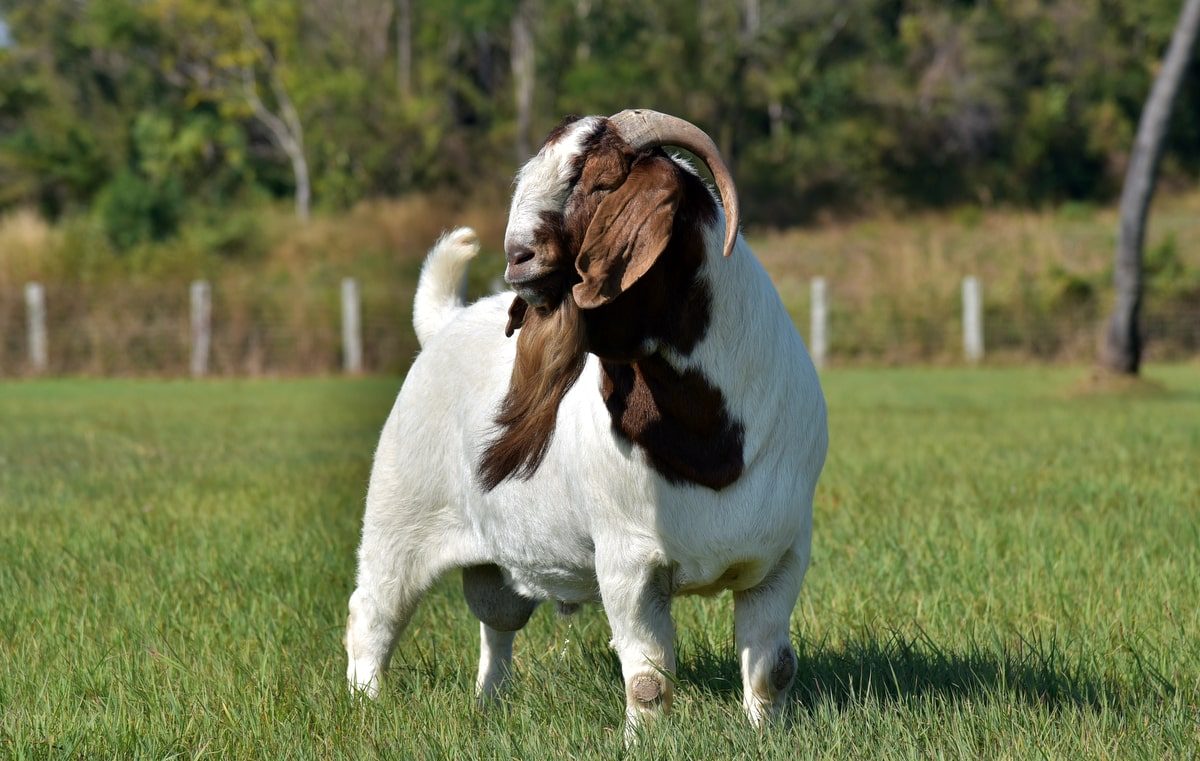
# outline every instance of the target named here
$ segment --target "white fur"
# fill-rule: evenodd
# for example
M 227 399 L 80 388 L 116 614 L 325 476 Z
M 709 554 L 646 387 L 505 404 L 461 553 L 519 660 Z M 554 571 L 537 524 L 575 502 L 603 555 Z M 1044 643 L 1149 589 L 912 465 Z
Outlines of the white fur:
M 673 630 L 666 596 L 734 590 L 736 647 L 743 674 L 745 710 L 756 725 L 779 706 L 791 685 L 772 685 L 771 673 L 788 645 L 789 620 L 809 561 L 813 494 L 827 449 L 826 409 L 818 378 L 804 346 L 765 271 L 740 237 L 732 258 L 721 257 L 724 224 L 720 220 L 706 232 L 706 258 L 700 274 L 712 290 L 712 318 L 705 336 L 689 357 L 665 355 L 677 368 L 696 367 L 722 391 L 730 414 L 744 425 L 744 472 L 721 491 L 666 482 L 648 463 L 642 451 L 615 435 L 600 393 L 600 365 L 593 355 L 559 408 L 557 429 L 544 461 L 531 479 L 508 479 L 488 494 L 481 491 L 474 473 L 512 369 L 516 340 L 503 335 L 512 294 L 499 294 L 464 307 L 455 293 L 466 259 L 462 229 L 443 239 L 430 253 L 416 297 L 415 320 L 424 348 L 413 365 L 382 432 L 371 477 L 359 553 L 358 586 L 351 599 L 347 639 L 351 688 L 375 696 L 394 642 L 424 590 L 445 571 L 470 565 L 497 564 L 511 589 L 527 597 L 573 603 L 600 599 L 607 613 L 626 681 L 628 731 L 669 704 L 671 684 L 660 672 L 674 670 Z M 539 211 L 566 198 L 560 175 L 589 125 L 584 123 L 530 162 L 520 174 L 506 240 L 531 235 Z M 512 637 L 484 626 L 478 689 L 483 695 L 494 694 L 508 671 Z M 633 684 L 647 675 L 657 678 L 665 694 L 656 706 L 637 701 Z
M 524 165 L 518 174 L 505 237 L 505 251 L 534 246 L 533 232 L 540 222 L 542 211 L 561 211 L 570 190 L 570 167 L 572 159 L 579 153 L 582 139 L 598 126 L 600 119 L 594 116 L 583 118 L 573 123 L 559 140 L 548 146 L 544 146 L 538 155 Z
M 443 235 L 429 253 L 422 267 L 414 300 L 414 327 L 419 343 L 423 346 L 464 306 L 462 293 L 463 279 L 469 262 L 479 251 L 478 239 L 473 229 L 462 227 Z

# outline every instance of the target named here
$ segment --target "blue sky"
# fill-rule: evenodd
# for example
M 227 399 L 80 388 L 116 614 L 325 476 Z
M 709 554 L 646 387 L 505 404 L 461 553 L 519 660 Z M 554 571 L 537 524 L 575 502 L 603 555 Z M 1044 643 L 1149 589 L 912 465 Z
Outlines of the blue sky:
M 10 44 L 11 40 L 7 23 L 2 19 L 0 19 L 0 47 L 6 47 Z

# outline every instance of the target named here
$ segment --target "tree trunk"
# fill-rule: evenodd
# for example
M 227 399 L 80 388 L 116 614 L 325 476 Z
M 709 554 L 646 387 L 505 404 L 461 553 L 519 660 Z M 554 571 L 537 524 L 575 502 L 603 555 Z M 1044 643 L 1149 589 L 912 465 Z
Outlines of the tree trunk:
M 514 90 L 516 110 L 516 130 L 515 147 L 518 163 L 523 163 L 532 154 L 531 143 L 532 112 L 535 83 L 535 66 L 533 36 L 532 32 L 533 0 L 520 0 L 512 21 L 512 40 L 511 61 L 514 83 Z
M 303 129 L 299 115 L 279 75 L 273 54 L 257 34 L 250 19 L 247 15 L 243 20 L 243 31 L 246 41 L 258 52 L 265 70 L 265 77 L 270 87 L 278 113 L 273 112 L 260 96 L 258 88 L 258 72 L 252 67 L 243 68 L 241 74 L 243 93 L 255 116 L 268 130 L 278 146 L 284 151 L 292 164 L 295 186 L 295 209 L 297 217 L 304 223 L 310 219 L 311 187 L 309 168 L 305 153 Z
M 589 17 L 591 12 L 592 0 L 575 0 L 575 15 L 579 33 L 579 37 L 575 51 L 576 61 L 589 61 L 591 54 Z
M 1200 0 L 1186 0 L 1161 68 L 1155 80 L 1141 115 L 1121 197 L 1119 231 L 1114 267 L 1115 306 L 1108 323 L 1101 363 L 1107 370 L 1133 376 L 1139 372 L 1143 349 L 1139 323 L 1143 288 L 1142 275 L 1142 252 L 1149 206 L 1155 187 L 1158 166 L 1172 108 L 1192 54 L 1200 26 Z
M 304 155 L 303 146 L 299 145 L 288 151 L 293 168 L 294 179 L 296 184 L 295 197 L 295 209 L 298 219 L 305 223 L 310 217 L 311 195 L 311 186 L 307 161 Z
M 740 157 L 738 151 L 742 131 L 740 127 L 747 110 L 747 77 L 757 64 L 751 58 L 759 39 L 761 17 L 759 0 L 740 0 L 738 7 L 739 26 L 736 43 L 733 47 L 733 64 L 728 85 L 722 88 L 717 98 L 714 120 L 717 125 L 715 137 L 720 153 L 732 172 L 736 172 Z M 707 30 L 707 43 L 715 50 L 727 45 L 727 31 L 719 28 Z
M 246 97 L 256 118 L 267 128 L 275 142 L 286 154 L 292 166 L 295 185 L 295 209 L 297 217 L 304 223 L 310 218 L 311 193 L 310 175 L 305 152 L 302 126 L 295 108 L 282 85 L 272 71 L 267 73 L 281 114 L 277 115 L 269 109 L 259 96 L 255 82 L 255 73 L 245 69 L 243 76 Z
M 397 56 L 397 83 L 400 96 L 406 100 L 412 95 L 412 0 L 397 0 L 397 17 L 396 34 Z

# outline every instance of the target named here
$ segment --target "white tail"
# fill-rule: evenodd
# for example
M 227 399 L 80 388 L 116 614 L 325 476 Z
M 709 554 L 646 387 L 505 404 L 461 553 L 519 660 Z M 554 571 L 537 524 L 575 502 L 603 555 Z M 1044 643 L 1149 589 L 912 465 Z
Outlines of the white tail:
M 479 245 L 476 233 L 468 226 L 449 231 L 438 240 L 428 254 L 421 271 L 414 300 L 413 325 L 419 341 L 423 347 L 432 336 L 439 332 L 464 305 L 463 292 L 465 284 L 464 279 L 468 262 L 478 253 Z

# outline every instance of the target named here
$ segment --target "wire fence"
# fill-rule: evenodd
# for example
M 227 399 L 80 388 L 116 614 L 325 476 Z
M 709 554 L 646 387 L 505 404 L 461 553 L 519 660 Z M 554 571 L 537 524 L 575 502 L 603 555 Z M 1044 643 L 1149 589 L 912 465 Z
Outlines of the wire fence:
M 195 288 L 186 283 L 44 284 L 40 307 L 31 301 L 29 288 L 0 288 L 0 378 L 45 375 L 130 376 L 243 376 L 333 374 L 342 372 L 403 373 L 419 348 L 411 327 L 412 285 L 335 280 L 321 287 L 268 284 L 214 285 L 208 288 L 206 326 L 196 324 Z M 1049 361 L 1088 361 L 1095 356 L 1104 313 L 1093 304 L 1051 315 L 1018 308 L 1005 299 L 989 300 L 986 284 L 943 289 L 920 303 L 872 311 L 869 320 L 853 303 L 839 302 L 837 282 L 816 278 L 805 297 L 787 305 L 820 364 L 875 364 Z M 1184 359 L 1200 355 L 1200 298 L 1159 307 L 1148 303 L 1142 322 L 1149 360 Z M 203 362 L 197 373 L 197 341 L 203 341 Z
M 39 368 L 31 358 L 29 311 L 22 289 L 0 289 L 0 376 L 19 376 L 32 374 L 109 376 L 116 375 L 185 376 L 191 374 L 193 345 L 197 337 L 192 324 L 190 288 L 186 285 L 45 285 L 46 366 Z M 232 376 L 329 374 L 343 369 L 339 289 L 260 286 L 212 287 L 206 374 Z M 418 348 L 411 326 L 411 293 L 397 293 L 388 287 L 367 285 L 361 288 L 361 367 L 368 372 L 403 372 Z

